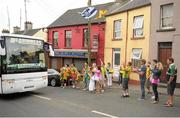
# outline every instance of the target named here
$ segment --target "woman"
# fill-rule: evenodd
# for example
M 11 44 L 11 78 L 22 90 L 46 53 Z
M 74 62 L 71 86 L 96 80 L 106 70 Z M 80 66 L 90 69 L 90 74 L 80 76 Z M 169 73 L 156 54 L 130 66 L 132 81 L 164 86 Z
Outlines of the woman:
M 158 88 L 158 84 L 160 80 L 161 73 L 163 69 L 163 67 L 162 63 L 158 62 L 156 66 L 152 69 L 152 73 L 153 75 L 151 80 L 153 92 L 155 96 L 155 98 L 153 102 L 151 103 L 156 104 L 157 104 L 159 100 L 159 96 L 157 88 Z

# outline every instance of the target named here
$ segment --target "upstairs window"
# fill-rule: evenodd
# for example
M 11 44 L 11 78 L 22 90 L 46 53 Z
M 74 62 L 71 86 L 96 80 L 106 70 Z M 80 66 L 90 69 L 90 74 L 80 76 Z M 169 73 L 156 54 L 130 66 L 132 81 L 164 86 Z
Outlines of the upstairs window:
M 120 39 L 121 37 L 121 20 L 116 20 L 118 21 L 114 21 L 114 39 Z
M 86 48 L 88 47 L 88 29 L 84 29 L 83 32 L 83 47 Z
M 144 16 L 135 16 L 134 19 L 134 30 L 133 31 L 134 37 L 143 37 L 143 33 L 144 21 Z
M 65 31 L 65 47 L 67 48 L 71 48 L 72 35 L 72 31 Z
M 161 28 L 172 28 L 173 26 L 173 4 L 169 4 L 167 5 L 162 5 L 161 8 Z
M 54 48 L 57 48 L 58 46 L 58 41 L 59 35 L 58 37 L 58 32 L 54 31 L 56 32 L 53 32 L 53 44 Z

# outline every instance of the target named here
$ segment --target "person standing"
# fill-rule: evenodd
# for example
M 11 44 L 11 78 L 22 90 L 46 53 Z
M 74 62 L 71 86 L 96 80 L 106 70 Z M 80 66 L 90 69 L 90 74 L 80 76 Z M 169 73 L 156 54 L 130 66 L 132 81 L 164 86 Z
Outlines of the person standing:
M 121 70 L 123 73 L 122 78 L 123 76 L 122 80 L 122 84 L 124 93 L 123 93 L 122 97 L 124 98 L 125 97 L 129 97 L 128 85 L 130 77 L 130 75 L 132 68 L 132 63 L 130 62 L 127 63 L 129 64 L 125 67 L 122 67 Z
M 147 62 L 146 71 L 146 80 L 145 85 L 147 90 L 147 94 L 152 94 L 151 91 L 150 87 L 151 85 L 150 79 L 152 75 L 151 70 L 151 62 L 149 62 L 151 61 Z
M 102 90 L 101 92 L 105 92 L 104 91 L 106 84 L 105 85 L 106 77 L 106 70 L 105 65 L 102 61 L 101 63 L 101 71 L 102 77 L 100 81 Z
M 154 93 L 155 97 L 154 101 L 151 103 L 156 104 L 159 102 L 159 96 L 157 88 L 158 88 L 158 84 L 160 80 L 161 72 L 162 74 L 163 67 L 162 63 L 158 62 L 156 66 L 152 69 L 152 73 L 153 75 L 151 80 L 153 93 Z
M 143 59 L 141 61 L 141 67 L 138 71 L 137 69 L 137 74 L 139 74 L 140 83 L 141 91 L 141 98 L 140 96 L 139 100 L 145 100 L 145 88 L 146 74 L 146 61 L 147 60 Z
M 89 72 L 90 71 L 89 67 L 87 63 L 85 63 L 84 66 L 83 70 L 84 78 L 85 88 L 82 90 L 88 90 L 90 77 Z
M 167 86 L 168 99 L 165 105 L 165 107 L 173 107 L 173 99 L 174 93 L 176 86 L 177 74 L 177 70 L 176 66 L 174 62 L 174 59 L 173 58 L 169 58 L 167 61 L 167 63 L 169 66 L 168 70 L 166 74 Z
M 107 65 L 106 69 L 107 83 L 108 87 L 111 87 L 112 85 L 112 80 L 113 70 L 111 66 L 110 61 Z
M 74 63 L 72 63 L 70 67 L 71 74 L 72 88 L 76 88 L 76 84 L 77 78 L 78 73 L 77 68 L 76 68 Z

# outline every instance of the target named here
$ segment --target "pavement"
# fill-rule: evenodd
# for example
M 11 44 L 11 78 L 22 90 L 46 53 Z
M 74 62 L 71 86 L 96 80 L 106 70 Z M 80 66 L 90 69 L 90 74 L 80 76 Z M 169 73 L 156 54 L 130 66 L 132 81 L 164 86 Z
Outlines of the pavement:
M 136 85 L 130 85 L 130 98 L 121 98 L 122 90 L 120 86 L 116 84 L 113 84 L 113 87 L 106 89 L 104 93 L 100 94 L 96 94 L 85 91 L 81 89 L 73 89 L 70 87 L 64 89 L 59 87 L 49 87 L 38 90 L 37 91 L 22 93 L 7 95 L 0 96 L 0 116 L 3 117 L 62 117 L 110 117 L 114 118 L 119 117 L 174 117 L 180 117 L 180 89 L 176 89 L 175 96 L 175 103 L 174 107 L 170 108 L 163 107 L 163 103 L 165 103 L 167 96 L 165 88 L 159 88 L 160 96 L 160 102 L 157 104 L 151 104 L 151 97 L 149 94 L 144 101 L 139 101 L 138 99 L 140 95 L 140 87 Z

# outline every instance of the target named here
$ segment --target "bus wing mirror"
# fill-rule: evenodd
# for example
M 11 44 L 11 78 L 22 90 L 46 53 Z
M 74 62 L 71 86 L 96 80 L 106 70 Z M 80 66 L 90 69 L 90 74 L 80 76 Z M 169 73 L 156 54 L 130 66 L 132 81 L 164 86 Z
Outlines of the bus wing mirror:
M 49 49 L 50 51 L 49 55 L 52 56 L 54 56 L 54 51 L 51 45 L 49 45 Z
M 5 55 L 5 44 L 4 40 L 1 40 L 0 38 L 0 55 Z

